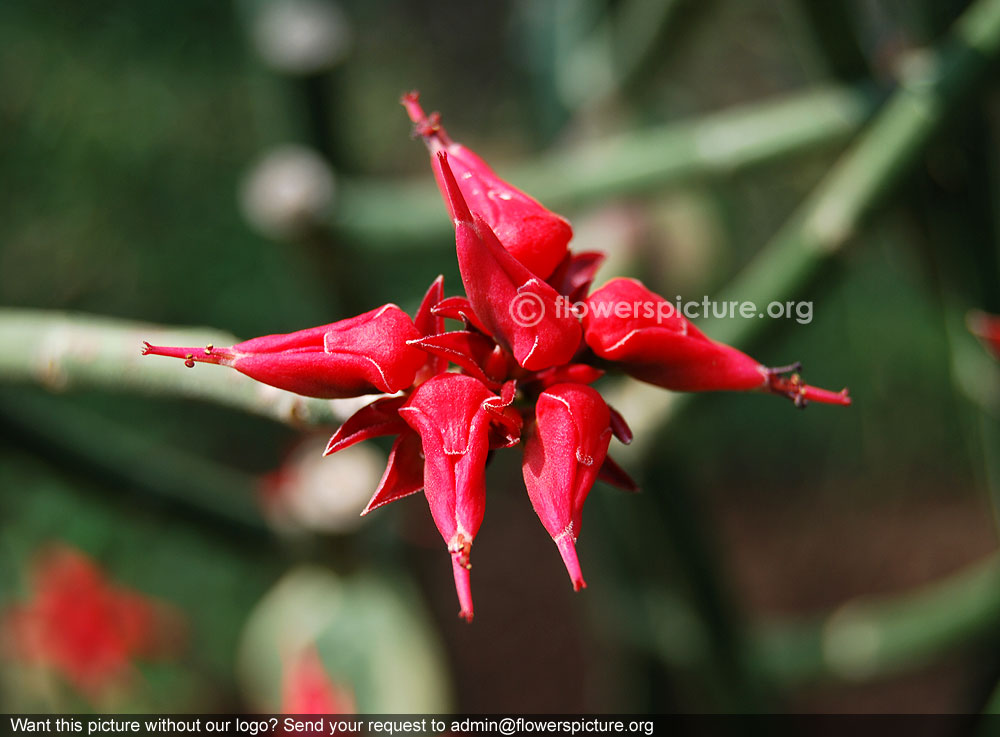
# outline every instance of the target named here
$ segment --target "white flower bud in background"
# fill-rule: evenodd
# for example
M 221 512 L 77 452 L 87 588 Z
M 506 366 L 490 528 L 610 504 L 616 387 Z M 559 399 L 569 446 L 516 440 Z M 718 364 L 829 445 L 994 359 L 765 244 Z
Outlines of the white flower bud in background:
M 265 63 L 279 72 L 294 75 L 305 75 L 329 70 L 342 60 L 350 49 L 352 33 L 349 22 L 337 5 L 321 0 L 275 0 L 264 4 L 254 22 L 253 37 L 256 50 Z
M 356 397 L 352 397 L 339 399 L 327 400 L 332 413 L 341 423 L 348 419 L 361 409 L 379 399 L 399 395 L 379 394 L 367 394 Z
M 314 150 L 294 144 L 285 144 L 268 151 L 254 165 L 243 184 L 240 199 L 244 215 L 253 226 L 266 235 L 279 238 L 293 237 L 325 221 L 333 205 L 336 186 L 334 174 L 327 162 Z
M 355 530 L 363 521 L 360 515 L 378 485 L 387 461 L 385 453 L 367 444 L 357 444 L 326 457 L 322 456 L 328 439 L 324 437 L 313 437 L 305 440 L 294 450 L 280 470 L 266 479 L 263 497 L 263 505 L 266 516 L 277 528 L 292 532 L 306 530 L 322 532 L 345 533 Z
M 631 206 L 619 204 L 611 204 L 592 211 L 574 221 L 573 251 L 577 252 L 588 251 L 598 251 L 606 255 L 594 284 L 599 285 L 616 276 L 633 276 L 638 266 L 644 223 L 641 213 Z

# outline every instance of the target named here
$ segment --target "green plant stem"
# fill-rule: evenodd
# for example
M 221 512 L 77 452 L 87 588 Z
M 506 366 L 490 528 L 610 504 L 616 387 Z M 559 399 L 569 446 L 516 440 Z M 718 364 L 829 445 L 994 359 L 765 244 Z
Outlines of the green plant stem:
M 881 111 L 785 225 L 744 270 L 718 294 L 717 302 L 750 300 L 760 306 L 789 299 L 806 286 L 832 258 L 839 254 L 865 221 L 885 201 L 919 159 L 927 144 L 943 125 L 949 112 L 974 90 L 1000 48 L 1000 0 L 980 0 L 957 21 L 950 34 L 936 51 L 927 51 L 912 57 L 899 87 Z M 646 386 L 623 387 L 612 400 L 620 411 L 635 407 L 635 413 L 627 413 L 637 440 L 624 456 L 658 453 L 655 428 L 667 426 L 692 400 L 691 395 L 676 395 Z M 769 321 L 707 318 L 698 321 L 698 327 L 713 339 L 748 350 Z
M 957 21 L 948 37 L 937 49 L 912 55 L 907 61 L 899 87 L 866 130 L 777 235 L 718 299 L 754 300 L 760 304 L 788 298 L 810 281 L 824 264 L 841 251 L 863 223 L 886 199 L 920 158 L 927 144 L 964 97 L 974 91 L 1000 49 L 1000 0 L 979 0 Z M 708 319 L 699 324 L 713 338 L 728 343 L 744 343 L 763 327 L 763 320 L 740 321 Z
M 754 625 L 749 634 L 753 672 L 773 683 L 785 686 L 815 680 L 863 681 L 927 662 L 940 653 L 985 637 L 1000 635 L 1000 554 L 995 554 L 946 578 L 901 594 L 857 598 L 821 616 L 796 619 L 777 619 Z M 667 634 L 653 630 L 648 637 L 668 665 L 686 668 L 708 655 L 691 653 L 692 642 L 682 647 Z M 678 601 L 651 590 L 640 604 L 649 622 L 678 620 Z
M 993 554 L 984 560 L 932 584 L 897 595 L 856 599 L 815 620 L 774 622 L 756 631 L 757 666 L 779 681 L 797 681 L 825 677 L 847 680 L 862 680 L 899 671 L 904 668 L 927 662 L 941 653 L 983 637 L 1000 635 L 1000 554 Z
M 141 355 L 142 341 L 163 345 L 232 345 L 239 340 L 215 329 L 178 329 L 92 316 L 19 309 L 1 309 L 0 317 L 0 381 L 37 384 L 52 390 L 90 389 L 203 399 L 290 424 L 340 424 L 329 401 L 306 398 L 258 383 L 229 368 L 207 365 L 188 370 L 176 359 Z
M 1000 0 L 981 0 L 960 18 L 947 42 L 937 51 L 913 58 L 901 85 L 863 137 L 840 161 L 796 215 L 726 292 L 740 299 L 781 299 L 806 282 L 845 244 L 915 162 L 952 107 L 971 91 L 1000 46 Z M 854 602 L 819 620 L 787 622 L 757 632 L 753 639 L 758 667 L 777 681 L 825 676 L 862 678 L 918 661 L 995 628 L 1000 614 L 1000 562 L 993 556 L 984 563 L 924 589 L 894 597 Z M 56 388 L 83 386 L 205 398 L 284 421 L 320 422 L 334 419 L 328 403 L 302 399 L 276 390 L 265 390 L 231 371 L 200 372 L 195 377 L 172 361 L 139 358 L 140 339 L 178 344 L 227 343 L 235 340 L 211 331 L 171 332 L 114 321 L 7 310 L 0 314 L 0 379 L 33 382 Z M 632 192 L 694 176 L 732 170 L 845 136 L 861 121 L 830 118 L 798 98 L 797 116 L 814 116 L 823 126 L 775 129 L 773 105 L 733 121 L 717 118 L 665 129 L 650 136 L 602 143 L 588 150 L 552 159 L 511 179 L 553 204 Z M 394 190 L 356 183 L 343 193 L 336 221 L 369 236 L 414 238 L 414 231 L 446 231 L 447 223 L 430 188 Z M 763 321 L 707 321 L 705 329 L 713 338 L 746 345 Z M 848 107 L 863 118 L 867 109 L 856 96 Z M 672 152 L 652 164 L 658 151 Z M 547 196 L 541 183 L 553 182 Z M 572 182 L 560 191 L 555 182 Z M 843 98 L 834 107 L 844 111 Z
M 758 304 L 789 297 L 813 278 L 832 256 L 838 253 L 913 166 L 950 111 L 974 86 L 1000 48 L 1000 0 L 981 0 L 959 19 L 947 41 L 936 51 L 912 58 L 901 86 L 877 117 L 787 224 L 725 292 L 720 299 L 755 300 Z M 1000 619 L 1000 558 L 996 557 L 931 586 L 895 597 L 855 601 L 818 620 L 776 622 L 755 629 L 749 640 L 752 667 L 775 684 L 826 677 L 862 679 L 919 662 L 988 631 L 997 632 Z M 745 346 L 758 336 L 763 321 L 708 320 L 698 323 L 708 335 L 723 342 Z M 647 431 L 670 422 L 687 402 L 675 402 L 663 397 L 648 403 L 643 416 Z M 665 660 L 677 651 L 659 632 L 649 639 L 658 645 Z M 641 450 L 650 462 L 660 455 L 659 444 L 655 441 Z M 711 659 L 714 653 L 706 651 L 703 658 Z
M 843 142 L 857 131 L 875 109 L 876 97 L 868 88 L 831 86 L 729 110 L 694 119 L 580 145 L 571 150 L 548 153 L 529 163 L 499 171 L 500 175 L 556 211 L 611 197 L 635 194 L 697 178 L 728 175 L 747 168 Z M 438 239 L 451 241 L 451 226 L 434 185 L 424 177 L 418 184 L 355 179 L 340 181 L 333 223 L 339 231 L 370 244 L 403 248 Z
M 604 195 L 631 193 L 701 175 L 726 173 L 840 140 L 854 132 L 873 107 L 871 96 L 857 89 L 829 88 L 620 138 L 591 144 L 573 152 L 550 156 L 539 164 L 523 167 L 511 178 L 526 189 L 556 203 L 577 204 Z M 141 340 L 177 345 L 232 344 L 237 339 L 213 329 L 174 329 L 95 317 L 26 310 L 0 309 L 0 380 L 37 383 L 52 389 L 92 388 L 204 399 L 283 421 L 307 424 L 331 424 L 339 422 L 328 402 L 304 398 L 259 385 L 234 372 L 219 369 L 194 372 L 179 371 L 176 361 L 140 357 Z M 447 237 L 449 223 L 433 184 L 420 186 L 346 182 L 339 197 L 337 223 L 360 236 L 406 246 L 429 234 Z
M 682 0 L 627 0 L 614 8 L 603 6 L 600 20 L 587 32 L 575 33 L 563 44 L 556 42 L 556 48 L 565 47 L 556 57 L 555 81 L 562 100 L 569 110 L 576 111 L 602 101 L 620 89 L 657 47 L 656 40 L 662 37 L 665 28 L 677 14 L 683 4 Z M 560 23 L 554 24 L 557 37 L 564 28 L 571 27 L 580 13 L 579 2 L 563 3 Z
M 255 477 L 194 455 L 165 446 L 132 427 L 125 427 L 106 418 L 53 397 L 35 393 L 16 392 L 7 388 L 0 391 L 0 418 L 23 440 L 35 438 L 41 440 L 64 461 L 80 462 L 102 471 L 131 486 L 147 490 L 171 505 L 198 512 L 200 516 L 235 526 L 244 534 L 249 531 L 261 533 L 267 529 L 253 499 L 258 483 Z
M 663 491 L 650 496 L 651 505 L 655 513 L 648 519 L 635 522 L 634 529 L 642 529 L 648 539 L 659 539 L 679 563 L 677 577 L 683 592 L 703 626 L 706 648 L 702 662 L 709 685 L 719 706 L 726 712 L 743 713 L 766 709 L 767 685 L 754 678 L 743 613 L 735 600 L 717 553 L 718 549 L 699 500 L 682 477 L 675 472 L 677 459 L 665 452 L 647 470 L 640 486 Z

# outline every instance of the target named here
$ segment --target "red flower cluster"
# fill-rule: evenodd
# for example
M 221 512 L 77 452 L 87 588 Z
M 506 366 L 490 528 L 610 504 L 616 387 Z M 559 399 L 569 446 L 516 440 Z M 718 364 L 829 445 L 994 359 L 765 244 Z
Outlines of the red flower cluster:
M 314 397 L 343 397 L 375 392 L 398 393 L 372 402 L 344 423 L 329 442 L 328 454 L 374 436 L 397 436 L 382 481 L 364 512 L 423 489 L 435 522 L 451 554 L 462 617 L 471 620 L 473 609 L 469 578 L 471 546 L 485 514 L 485 466 L 490 451 L 524 442 L 523 476 L 532 505 L 557 546 L 576 590 L 585 586 L 575 550 L 584 502 L 597 477 L 627 489 L 635 484 L 607 455 L 612 434 L 626 444 L 632 438 L 625 422 L 590 385 L 611 365 L 641 380 L 677 391 L 735 390 L 769 392 L 789 397 L 800 407 L 811 401 L 849 405 L 846 391 L 835 393 L 808 386 L 787 369 L 770 370 L 740 351 L 712 341 L 680 314 L 638 310 L 623 319 L 612 303 L 667 303 L 635 280 L 615 279 L 586 297 L 603 254 L 568 250 L 572 231 L 567 221 L 499 178 L 483 160 L 447 136 L 436 115 L 425 116 L 413 92 L 402 101 L 431 154 L 431 164 L 455 227 L 458 262 L 466 296 L 445 297 L 441 277 L 431 285 L 413 321 L 392 304 L 352 319 L 288 335 L 259 338 L 224 349 L 166 348 L 146 345 L 145 353 L 230 365 L 260 381 Z M 582 301 L 588 308 L 582 320 L 565 306 Z M 445 331 L 445 318 L 463 322 L 463 330 Z
M 6 646 L 16 660 L 50 668 L 60 673 L 82 693 L 93 699 L 100 697 L 107 689 L 124 683 L 132 672 L 132 661 L 138 658 L 160 658 L 176 650 L 180 628 L 178 616 L 165 606 L 132 591 L 111 584 L 91 560 L 75 549 L 60 546 L 48 550 L 37 560 L 33 573 L 33 600 L 5 610 L 2 621 Z

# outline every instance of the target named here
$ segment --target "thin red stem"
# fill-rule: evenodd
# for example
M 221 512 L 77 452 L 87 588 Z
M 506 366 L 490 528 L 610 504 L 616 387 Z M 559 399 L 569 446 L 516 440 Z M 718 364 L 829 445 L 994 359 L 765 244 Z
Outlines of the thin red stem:
M 831 391 L 812 386 L 804 383 L 799 374 L 794 373 L 789 376 L 782 375 L 788 368 L 768 369 L 768 383 L 766 389 L 772 393 L 785 396 L 792 400 L 797 407 L 804 408 L 810 401 L 821 403 L 849 406 L 851 401 L 846 388 L 838 392 Z
M 452 143 L 445 130 L 440 124 L 440 113 L 434 112 L 427 116 L 419 102 L 419 93 L 414 90 L 403 95 L 400 101 L 414 125 L 415 134 L 421 136 L 433 153 Z
M 460 605 L 460 611 L 459 616 L 469 622 L 473 621 L 473 604 L 471 592 L 470 571 L 468 564 L 463 562 L 463 554 L 453 553 L 452 557 L 454 577 L 456 589 Z
M 155 346 L 144 341 L 142 355 L 157 355 L 182 359 L 190 367 L 196 362 L 216 364 L 224 364 L 235 357 L 230 348 L 216 348 L 211 345 L 196 347 Z

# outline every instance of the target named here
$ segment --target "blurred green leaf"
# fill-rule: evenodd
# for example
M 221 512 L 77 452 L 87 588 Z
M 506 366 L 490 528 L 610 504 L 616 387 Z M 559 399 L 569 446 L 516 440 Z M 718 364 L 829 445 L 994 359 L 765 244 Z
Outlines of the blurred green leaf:
M 301 649 L 315 644 L 332 681 L 353 692 L 360 711 L 372 713 L 439 713 L 449 711 L 451 700 L 443 653 L 435 631 L 430 627 L 422 603 L 410 584 L 397 577 L 376 576 L 366 571 L 342 577 L 329 570 L 314 567 L 295 569 L 286 574 L 253 611 L 242 634 L 238 670 L 249 703 L 264 712 L 277 712 L 280 707 L 281 681 L 284 663 Z

